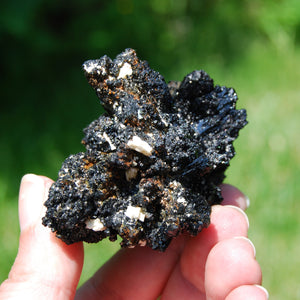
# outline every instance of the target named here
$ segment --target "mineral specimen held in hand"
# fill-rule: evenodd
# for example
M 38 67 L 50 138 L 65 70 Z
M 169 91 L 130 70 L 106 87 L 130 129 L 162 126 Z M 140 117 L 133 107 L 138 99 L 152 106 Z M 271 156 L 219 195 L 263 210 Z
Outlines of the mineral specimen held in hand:
M 113 60 L 106 56 L 99 59 L 86 61 L 82 66 L 89 83 L 95 91 L 105 109 L 106 113 L 93 122 L 84 130 L 85 136 L 82 142 L 86 146 L 86 151 L 68 157 L 63 164 L 57 181 L 51 187 L 48 199 L 45 203 L 47 211 L 42 223 L 55 231 L 56 235 L 68 244 L 80 241 L 97 242 L 107 237 L 113 241 L 120 235 L 122 247 L 146 245 L 164 252 L 173 238 L 183 231 L 195 235 L 210 222 L 211 205 L 218 203 L 222 200 L 219 186 L 224 178 L 224 172 L 235 153 L 232 143 L 237 138 L 239 130 L 247 124 L 245 110 L 235 110 L 237 96 L 234 89 L 215 85 L 207 73 L 201 70 L 190 73 L 180 82 L 171 82 L 167 84 L 161 75 L 150 68 L 147 62 L 139 60 L 134 50 L 127 49 Z

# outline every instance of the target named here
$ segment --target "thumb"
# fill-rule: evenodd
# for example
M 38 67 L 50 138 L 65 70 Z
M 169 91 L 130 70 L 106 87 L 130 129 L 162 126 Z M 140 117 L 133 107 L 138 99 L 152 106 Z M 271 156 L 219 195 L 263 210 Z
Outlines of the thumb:
M 8 278 L 0 287 L 0 299 L 73 299 L 80 276 L 83 263 L 83 248 L 82 243 L 77 243 L 69 246 L 57 239 L 50 229 L 43 226 L 41 220 L 45 212 L 45 208 L 43 204 L 46 200 L 49 188 L 52 182 L 49 178 L 29 174 L 24 176 L 21 182 L 19 197 L 19 217 L 21 230 L 19 244 L 19 248 L 17 256 Z

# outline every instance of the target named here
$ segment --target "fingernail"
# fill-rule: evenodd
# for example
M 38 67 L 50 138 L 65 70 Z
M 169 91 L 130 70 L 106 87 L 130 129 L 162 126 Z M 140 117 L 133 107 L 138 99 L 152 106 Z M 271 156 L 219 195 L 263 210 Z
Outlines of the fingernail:
M 261 289 L 266 295 L 267 299 L 269 299 L 269 294 L 267 290 L 267 289 L 260 285 L 254 285 L 257 287 Z
M 232 205 L 228 205 L 227 207 L 229 207 L 233 208 L 237 210 L 245 217 L 248 227 L 249 230 L 249 220 L 247 214 L 240 208 L 236 206 Z
M 247 208 L 249 208 L 250 204 L 250 200 L 248 196 L 245 195 L 246 205 Z
M 45 188 L 43 179 L 36 175 L 32 174 L 28 174 L 22 177 L 20 186 L 19 199 L 19 215 L 20 227 L 21 231 L 22 231 L 39 220 L 41 212 L 41 204 L 44 198 L 45 192 Z
M 256 257 L 256 249 L 253 243 L 249 238 L 242 236 L 236 236 L 238 237 L 234 237 L 234 239 L 241 239 L 246 241 L 252 246 L 253 250 L 254 257 Z

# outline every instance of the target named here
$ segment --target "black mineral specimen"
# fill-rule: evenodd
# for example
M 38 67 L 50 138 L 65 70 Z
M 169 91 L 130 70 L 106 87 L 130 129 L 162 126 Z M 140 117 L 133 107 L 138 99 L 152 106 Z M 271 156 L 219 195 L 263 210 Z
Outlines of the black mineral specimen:
M 220 203 L 222 199 L 219 186 L 225 177 L 224 172 L 229 165 L 230 160 L 235 154 L 232 143 L 237 137 L 240 129 L 246 125 L 246 110 L 235 110 L 237 96 L 234 89 L 215 85 L 207 73 L 201 70 L 190 73 L 180 82 L 170 82 L 168 85 L 159 73 L 151 69 L 146 61 L 139 60 L 134 50 L 127 49 L 113 60 L 106 56 L 99 59 L 86 61 L 83 65 L 83 69 L 90 85 L 96 92 L 106 112 L 93 122 L 84 130 L 85 136 L 82 141 L 87 151 L 69 156 L 63 164 L 57 181 L 51 187 L 48 199 L 45 203 L 47 211 L 42 224 L 50 227 L 55 234 L 68 244 L 80 241 L 97 242 L 107 237 L 113 241 L 120 235 L 122 247 L 131 247 L 141 245 L 164 251 L 175 236 L 182 232 L 187 232 L 194 236 L 210 223 L 211 205 Z

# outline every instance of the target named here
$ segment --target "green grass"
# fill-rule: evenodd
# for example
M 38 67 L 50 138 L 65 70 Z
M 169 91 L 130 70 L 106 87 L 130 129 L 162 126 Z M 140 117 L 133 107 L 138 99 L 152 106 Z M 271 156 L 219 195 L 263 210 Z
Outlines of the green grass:
M 241 132 L 240 137 L 235 144 L 237 153 L 227 173 L 226 182 L 234 184 L 247 194 L 252 201 L 248 212 L 250 223 L 249 235 L 256 245 L 257 257 L 263 271 L 263 283 L 270 292 L 271 299 L 300 299 L 299 271 L 300 267 L 300 224 L 298 215 L 300 210 L 299 193 L 300 148 L 299 129 L 300 101 L 300 54 L 295 51 L 289 53 L 257 45 L 249 49 L 248 54 L 241 60 L 229 66 L 207 61 L 203 67 L 218 83 L 235 87 L 240 98 L 238 106 L 247 109 L 249 124 Z M 7 177 L 2 174 L 0 178 L 0 241 L 1 245 L 0 268 L 0 281 L 6 278 L 17 251 L 18 238 L 17 203 L 17 186 L 22 172 L 38 172 L 54 177 L 64 157 L 81 149 L 79 143 L 80 137 L 75 135 L 69 138 L 65 152 L 60 152 L 56 146 L 55 141 L 50 142 L 46 137 L 39 141 L 38 149 L 42 152 L 42 157 L 51 159 L 51 163 L 46 161 L 42 165 L 34 161 L 34 156 L 27 151 L 22 159 L 24 166 L 17 168 L 15 172 L 10 168 Z M 85 245 L 86 257 L 81 283 L 93 274 L 118 248 L 118 244 L 106 241 L 95 245 Z M 14 155 L 7 150 L 7 167 L 14 164 Z M 179 69 L 176 78 L 182 77 L 191 64 Z M 83 126 L 93 119 L 85 118 Z M 75 126 L 77 130 L 82 127 L 80 124 Z
M 17 208 L 17 203 L 10 201 L 6 198 L 1 197 L 1 199 L 5 199 L 7 202 L 1 201 L 0 204 L 1 209 L 0 210 L 0 240 L 1 244 L 0 267 L 0 282 L 7 278 L 8 273 L 17 253 L 18 245 L 19 227 L 18 223 Z M 3 188 L 2 183 L 0 188 Z
M 299 55 L 294 55 L 282 57 L 272 53 L 262 56 L 256 55 L 249 57 L 244 66 L 238 67 L 236 75 L 237 81 L 236 87 L 240 91 L 239 95 L 243 106 L 247 107 L 249 124 L 237 142 L 237 156 L 233 161 L 228 173 L 228 182 L 235 184 L 244 191 L 251 198 L 251 204 L 248 213 L 251 225 L 249 235 L 256 245 L 257 253 L 257 258 L 261 265 L 263 272 L 264 284 L 270 291 L 271 299 L 300 299 L 299 273 L 300 263 L 299 253 L 300 249 L 300 227 L 299 216 L 300 205 L 299 201 L 300 189 L 299 181 L 300 177 L 300 144 L 299 135 L 300 93 L 299 86 L 300 76 L 299 71 L 300 64 Z

